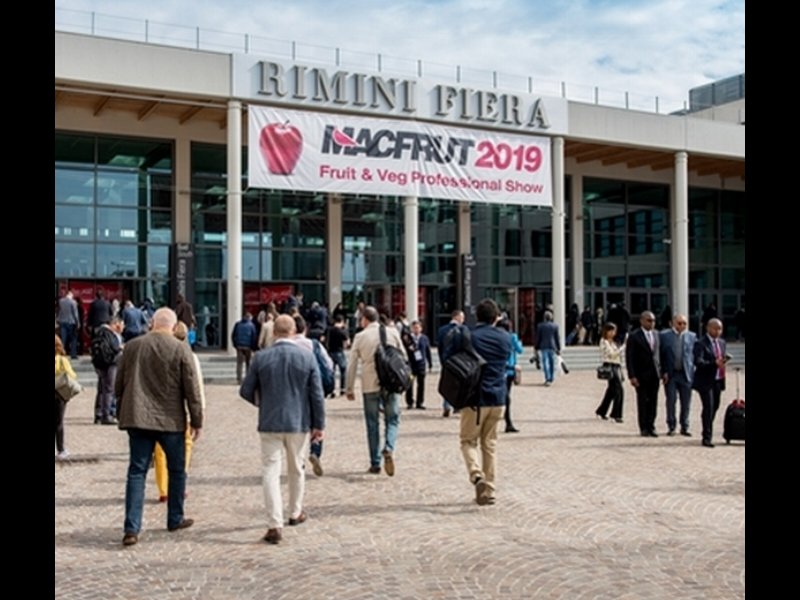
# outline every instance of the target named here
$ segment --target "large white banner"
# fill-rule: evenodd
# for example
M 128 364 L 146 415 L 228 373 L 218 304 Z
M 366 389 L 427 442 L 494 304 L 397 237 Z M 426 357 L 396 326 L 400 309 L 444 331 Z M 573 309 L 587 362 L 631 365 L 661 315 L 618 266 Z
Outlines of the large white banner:
M 280 189 L 382 195 L 415 196 L 481 202 L 552 206 L 552 182 L 549 138 L 509 134 L 499 131 L 482 131 L 416 122 L 270 108 L 249 105 L 249 186 L 255 188 Z

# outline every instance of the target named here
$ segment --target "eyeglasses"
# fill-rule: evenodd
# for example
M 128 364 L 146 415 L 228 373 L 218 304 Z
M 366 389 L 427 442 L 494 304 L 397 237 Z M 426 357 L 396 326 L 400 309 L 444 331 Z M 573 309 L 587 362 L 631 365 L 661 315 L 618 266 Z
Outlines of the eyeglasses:
M 643 319 L 647 322 L 655 322 L 655 318 L 645 318 L 647 319 Z

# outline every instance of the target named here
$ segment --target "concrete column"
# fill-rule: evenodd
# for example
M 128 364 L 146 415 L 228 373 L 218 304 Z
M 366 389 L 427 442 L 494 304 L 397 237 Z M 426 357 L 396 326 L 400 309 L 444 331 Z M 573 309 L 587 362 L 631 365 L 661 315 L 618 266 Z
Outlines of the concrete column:
M 572 269 L 572 301 L 577 304 L 581 310 L 587 303 L 584 291 L 584 232 L 583 209 L 583 188 L 582 175 L 572 175 L 571 182 L 571 232 L 572 236 L 571 243 Z
M 565 287 L 566 283 L 565 274 L 565 268 L 564 185 L 564 137 L 553 137 L 552 142 L 553 209 L 552 214 L 552 292 L 554 315 L 554 321 L 559 327 L 563 345 L 565 334 L 565 316 L 566 308 Z
M 689 261 L 688 198 L 688 156 L 686 152 L 676 152 L 675 157 L 675 173 L 672 197 L 671 216 L 672 241 L 671 248 L 671 257 L 672 269 L 671 273 L 673 313 L 680 313 L 688 315 L 689 305 Z
M 175 243 L 191 243 L 191 143 L 189 139 L 180 138 L 175 140 L 175 187 L 176 191 L 175 202 Z
M 235 323 L 242 317 L 243 311 L 242 250 L 242 195 L 241 184 L 242 162 L 242 107 L 240 101 L 232 100 L 228 102 L 227 123 L 227 179 L 228 185 L 227 200 L 227 327 L 225 339 L 227 343 Z M 228 343 L 228 355 L 235 355 L 235 349 Z
M 404 197 L 404 222 L 405 254 L 404 258 L 405 270 L 404 278 L 405 288 L 405 311 L 409 322 L 416 320 L 418 316 L 418 268 L 419 264 L 418 249 L 419 225 L 419 206 L 417 197 Z
M 331 315 L 335 305 L 342 301 L 342 272 L 343 250 L 342 198 L 340 194 L 328 194 L 327 199 L 326 242 L 326 261 L 328 285 L 327 292 L 327 300 Z

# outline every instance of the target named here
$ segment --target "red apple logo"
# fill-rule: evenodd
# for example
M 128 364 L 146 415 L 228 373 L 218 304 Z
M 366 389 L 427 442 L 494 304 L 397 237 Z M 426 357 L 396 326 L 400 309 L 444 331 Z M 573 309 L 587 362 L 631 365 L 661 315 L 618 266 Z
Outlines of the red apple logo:
M 266 126 L 262 129 L 260 137 L 260 149 L 270 172 L 279 175 L 291 175 L 302 153 L 303 140 L 301 132 L 288 122 L 282 123 L 273 123 Z

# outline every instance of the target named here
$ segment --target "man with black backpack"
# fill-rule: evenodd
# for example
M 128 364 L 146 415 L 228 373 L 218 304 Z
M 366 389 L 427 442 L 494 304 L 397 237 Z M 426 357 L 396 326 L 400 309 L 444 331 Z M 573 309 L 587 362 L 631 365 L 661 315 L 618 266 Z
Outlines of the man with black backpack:
M 470 481 L 474 485 L 477 504 L 482 505 L 495 504 L 495 472 L 498 423 L 504 418 L 507 391 L 506 384 L 506 361 L 512 350 L 511 336 L 507 331 L 493 326 L 501 315 L 497 305 L 492 299 L 485 299 L 477 305 L 476 314 L 478 324 L 469 336 L 461 336 L 471 341 L 472 348 L 485 362 L 482 368 L 476 409 L 461 409 L 460 444 Z M 481 456 L 479 461 L 478 443 Z
M 381 469 L 381 457 L 387 475 L 393 476 L 395 471 L 394 456 L 399 423 L 400 395 L 410 386 L 411 374 L 400 337 L 395 327 L 379 324 L 379 313 L 373 306 L 368 306 L 361 312 L 359 326 L 363 329 L 354 336 L 351 352 L 351 366 L 347 369 L 346 388 L 348 400 L 355 401 L 354 386 L 359 360 L 362 364 L 362 391 L 370 458 L 369 473 L 378 474 Z M 385 422 L 385 436 L 384 449 L 380 452 L 379 411 L 383 410 Z
M 97 389 L 95 403 L 95 424 L 113 425 L 117 423 L 114 413 L 114 386 L 118 361 L 122 350 L 122 341 L 121 334 L 123 326 L 123 320 L 117 315 L 111 319 L 110 323 L 105 323 L 98 326 L 94 333 L 91 344 L 91 361 L 98 377 Z

